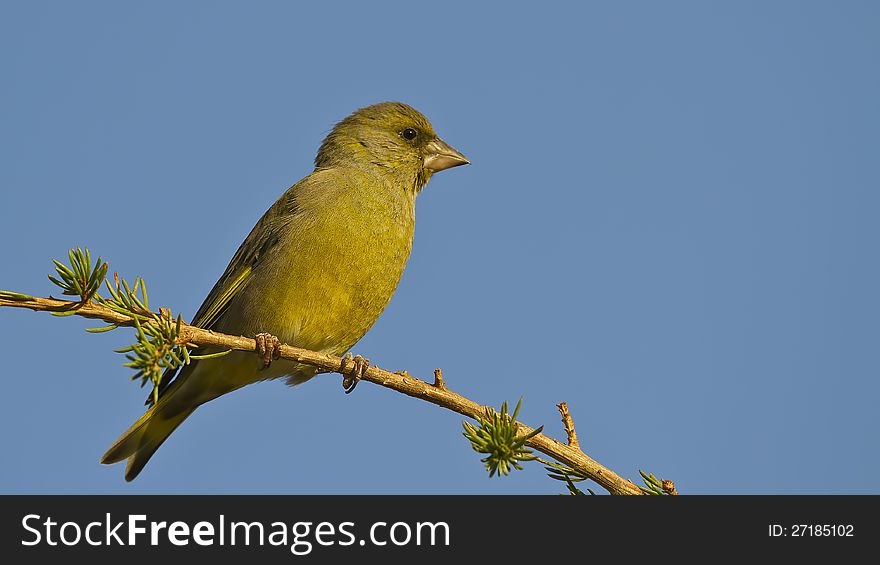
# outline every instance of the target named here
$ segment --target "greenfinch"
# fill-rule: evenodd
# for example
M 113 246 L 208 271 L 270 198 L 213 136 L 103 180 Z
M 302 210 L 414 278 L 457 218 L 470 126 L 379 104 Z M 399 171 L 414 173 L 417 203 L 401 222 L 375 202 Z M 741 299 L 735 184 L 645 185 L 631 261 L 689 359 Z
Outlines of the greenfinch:
M 256 337 L 258 354 L 236 351 L 222 357 L 195 361 L 163 376 L 158 401 L 111 446 L 100 461 L 106 465 L 128 459 L 124 479 L 133 480 L 164 441 L 200 405 L 249 384 L 285 376 L 289 385 L 303 383 L 317 374 L 316 368 L 276 358 L 279 342 L 338 356 L 348 351 L 374 324 L 394 294 L 411 251 L 415 217 L 415 199 L 434 173 L 470 162 L 438 137 L 429 121 L 418 111 L 404 103 L 388 102 L 361 108 L 337 124 L 323 141 L 315 159 L 315 170 L 285 192 L 257 222 L 193 318 L 193 325 L 223 333 Z M 356 374 L 344 381 L 348 393 L 357 381 Z M 362 371 L 366 364 L 357 356 L 353 372 Z

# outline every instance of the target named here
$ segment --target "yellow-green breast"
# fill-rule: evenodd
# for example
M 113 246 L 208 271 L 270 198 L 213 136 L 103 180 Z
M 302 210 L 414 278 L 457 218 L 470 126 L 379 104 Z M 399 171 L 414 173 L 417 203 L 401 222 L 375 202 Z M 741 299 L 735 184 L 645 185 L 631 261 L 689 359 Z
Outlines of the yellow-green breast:
M 372 172 L 356 168 L 336 168 L 316 171 L 292 188 L 286 198 L 294 203 L 286 217 L 280 218 L 279 241 L 255 267 L 250 281 L 234 299 L 215 329 L 247 335 L 267 332 L 292 345 L 334 354 L 344 353 L 367 332 L 388 304 L 400 279 L 411 250 L 414 228 L 414 192 Z

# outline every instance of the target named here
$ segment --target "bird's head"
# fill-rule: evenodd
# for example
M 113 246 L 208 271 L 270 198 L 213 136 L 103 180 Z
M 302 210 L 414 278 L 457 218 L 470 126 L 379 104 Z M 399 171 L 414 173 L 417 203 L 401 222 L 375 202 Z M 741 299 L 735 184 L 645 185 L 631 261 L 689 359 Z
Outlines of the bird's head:
M 326 168 L 340 166 L 358 166 L 375 167 L 385 174 L 396 176 L 408 183 L 412 182 L 416 191 L 421 189 L 433 173 L 446 169 L 470 163 L 465 157 L 438 137 L 428 119 L 412 107 L 398 102 L 385 102 L 359 109 L 336 125 L 323 142 L 314 161 L 317 168 Z

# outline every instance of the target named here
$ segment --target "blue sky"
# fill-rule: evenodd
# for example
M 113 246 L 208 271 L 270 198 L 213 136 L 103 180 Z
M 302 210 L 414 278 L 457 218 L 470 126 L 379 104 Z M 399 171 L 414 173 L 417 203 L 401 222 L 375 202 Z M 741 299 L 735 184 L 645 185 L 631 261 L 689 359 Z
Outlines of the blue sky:
M 309 172 L 318 144 L 334 123 L 358 107 L 384 100 L 404 100 L 427 114 L 440 134 L 474 163 L 436 176 L 419 198 L 414 252 L 392 304 L 355 350 L 385 368 L 428 378 L 439 365 L 450 388 L 484 404 L 524 398 L 521 420 L 564 439 L 555 403 L 567 401 L 586 453 L 633 480 L 641 468 L 673 481 L 686 493 L 877 493 L 880 314 L 878 132 L 880 128 L 880 8 L 871 2 L 627 2 L 494 5 L 448 1 L 442 4 L 380 3 L 300 5 L 292 3 L 9 3 L 0 8 L 0 236 L 3 242 L 0 288 L 45 295 L 53 290 L 45 275 L 70 246 L 88 246 L 124 276 L 146 278 L 152 301 L 191 317 L 259 215 L 287 188 Z M 134 483 L 124 483 L 122 466 L 100 466 L 98 457 L 142 412 L 143 395 L 112 350 L 131 341 L 131 332 L 89 335 L 86 321 L 2 308 L 0 316 L 5 382 L 0 407 L 3 448 L 0 482 L 5 493 L 549 493 L 564 491 L 535 464 L 507 478 L 489 480 L 461 432 L 461 416 L 366 383 L 346 397 L 337 377 L 321 377 L 293 390 L 277 382 L 254 385 L 205 405 L 169 439 Z

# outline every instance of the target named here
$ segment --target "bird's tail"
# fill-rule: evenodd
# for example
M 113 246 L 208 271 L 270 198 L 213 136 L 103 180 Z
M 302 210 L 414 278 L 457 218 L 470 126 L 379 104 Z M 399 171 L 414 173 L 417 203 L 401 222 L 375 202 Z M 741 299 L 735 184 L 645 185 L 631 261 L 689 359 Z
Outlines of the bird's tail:
M 153 406 L 126 431 L 108 450 L 101 459 L 101 464 L 112 464 L 127 459 L 128 461 L 125 473 L 125 481 L 132 481 L 140 472 L 155 452 L 170 435 L 187 417 L 191 415 L 198 405 L 183 405 L 179 402 L 174 402 L 174 393 L 177 386 L 173 386 L 160 398 L 158 403 Z

